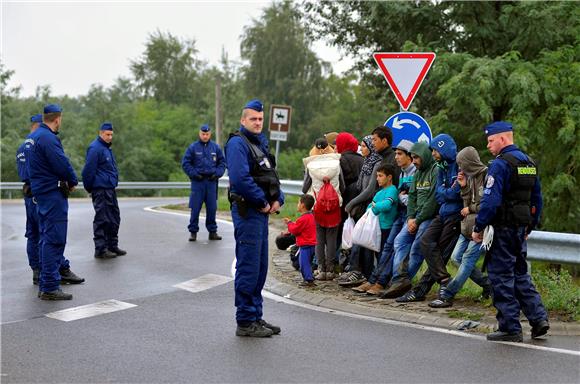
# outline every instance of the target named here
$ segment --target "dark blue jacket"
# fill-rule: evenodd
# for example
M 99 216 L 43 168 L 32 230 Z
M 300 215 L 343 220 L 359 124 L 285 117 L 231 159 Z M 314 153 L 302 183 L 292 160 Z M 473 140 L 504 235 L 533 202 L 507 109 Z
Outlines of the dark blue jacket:
M 18 174 L 21 181 L 27 184 L 30 184 L 29 175 L 26 162 L 26 151 L 28 147 L 29 149 L 31 144 L 30 139 L 31 134 L 29 134 L 26 139 L 19 147 L 16 153 L 16 162 Z
M 115 158 L 109 144 L 104 141 L 101 137 L 97 137 L 89 146 L 87 150 L 85 166 L 82 171 L 82 179 L 84 188 L 90 193 L 94 189 L 113 189 L 117 187 L 118 183 L 118 172 Z
M 463 206 L 463 202 L 460 192 L 460 185 L 456 182 L 458 171 L 458 167 L 456 163 L 457 147 L 452 137 L 446 134 L 441 134 L 433 138 L 429 147 L 436 150 L 441 154 L 442 160 L 437 163 L 438 171 L 435 198 L 437 202 L 440 206 L 439 211 L 439 215 L 443 221 L 451 216 L 459 214 Z
M 192 181 L 205 177 L 209 177 L 213 176 L 219 178 L 224 174 L 226 166 L 224 155 L 218 144 L 210 140 L 206 143 L 202 143 L 201 139 L 189 145 L 182 159 L 182 168 Z
M 256 184 L 250 173 L 251 168 L 254 163 L 251 151 L 247 144 L 241 137 L 233 136 L 228 142 L 226 146 L 226 158 L 228 169 L 230 187 L 230 191 L 241 196 L 254 207 L 263 208 L 269 203 L 266 199 L 264 191 Z M 240 133 L 245 135 L 250 141 L 258 145 L 264 153 L 268 153 L 268 142 L 265 134 L 254 134 L 248 131 L 245 127 L 241 126 Z M 281 190 L 278 200 L 281 206 L 284 202 L 284 195 Z
M 27 142 L 31 145 L 25 148 L 26 162 L 32 191 L 35 196 L 57 190 L 59 181 L 64 181 L 68 182 L 69 186 L 75 186 L 79 183 L 74 170 L 69 160 L 65 154 L 60 140 L 54 132 L 45 124 L 41 123 L 38 129 L 29 135 Z
M 477 216 L 474 231 L 479 232 L 483 231 L 487 225 L 492 224 L 497 210 L 502 205 L 503 197 L 510 191 L 511 169 L 509 164 L 505 159 L 497 158 L 489 165 L 484 193 L 480 205 L 480 209 Z M 528 228 L 530 232 L 538 224 L 543 206 L 543 202 L 539 178 L 536 178 L 536 182 L 532 190 L 531 199 L 531 206 L 534 207 L 532 218 L 532 228 Z M 528 156 L 524 153 L 515 145 L 509 145 L 501 150 L 499 154 L 510 153 L 519 160 L 528 161 Z

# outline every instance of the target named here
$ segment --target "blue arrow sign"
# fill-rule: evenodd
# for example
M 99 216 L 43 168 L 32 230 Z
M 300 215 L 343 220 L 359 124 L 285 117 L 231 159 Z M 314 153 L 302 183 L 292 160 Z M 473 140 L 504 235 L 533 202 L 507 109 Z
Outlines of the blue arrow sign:
M 418 114 L 411 112 L 400 112 L 392 116 L 386 121 L 384 125 L 392 130 L 393 134 L 393 147 L 397 146 L 401 140 L 408 140 L 414 143 L 421 141 L 429 143 L 432 138 L 431 130 L 427 122 Z

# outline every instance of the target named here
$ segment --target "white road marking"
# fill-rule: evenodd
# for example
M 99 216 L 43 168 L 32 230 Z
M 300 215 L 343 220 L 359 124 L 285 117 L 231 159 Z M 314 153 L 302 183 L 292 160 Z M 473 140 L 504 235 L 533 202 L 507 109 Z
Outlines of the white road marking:
M 231 282 L 233 279 L 230 277 L 220 275 L 212 274 L 207 274 L 197 278 L 172 286 L 174 287 L 186 290 L 190 292 L 195 293 L 210 289 L 215 287 L 221 285 Z
M 484 342 L 489 343 L 484 335 L 478 335 L 456 330 L 452 330 L 393 320 L 378 318 L 335 310 L 299 302 L 280 296 L 264 290 L 262 293 L 263 297 L 279 302 L 300 307 L 311 310 L 330 314 L 348 317 L 370 321 L 386 324 L 446 334 L 479 340 Z M 523 343 L 494 342 L 516 347 L 539 350 L 547 352 L 566 354 L 576 356 L 580 356 L 580 351 L 576 351 L 558 348 L 547 347 Z M 144 209 L 156 213 L 161 213 L 190 216 L 187 214 L 153 210 L 152 206 Z M 230 271 L 232 278 L 235 277 L 235 267 L 236 261 L 234 257 Z M 220 221 L 233 226 L 233 222 L 222 220 Z
M 70 308 L 46 314 L 45 316 L 54 319 L 67 322 L 114 312 L 131 308 L 137 306 L 137 305 L 112 299 L 87 305 Z

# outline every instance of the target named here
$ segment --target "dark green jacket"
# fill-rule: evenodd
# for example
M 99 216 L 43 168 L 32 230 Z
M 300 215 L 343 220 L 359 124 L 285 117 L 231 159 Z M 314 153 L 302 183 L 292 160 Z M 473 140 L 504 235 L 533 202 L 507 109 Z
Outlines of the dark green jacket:
M 407 210 L 408 218 L 415 218 L 417 226 L 424 221 L 435 217 L 438 211 L 438 205 L 435 198 L 436 187 L 438 170 L 435 162 L 432 157 L 431 152 L 427 143 L 420 142 L 413 145 L 410 152 L 420 157 L 422 161 L 421 165 L 415 173 L 413 182 L 410 189 Z

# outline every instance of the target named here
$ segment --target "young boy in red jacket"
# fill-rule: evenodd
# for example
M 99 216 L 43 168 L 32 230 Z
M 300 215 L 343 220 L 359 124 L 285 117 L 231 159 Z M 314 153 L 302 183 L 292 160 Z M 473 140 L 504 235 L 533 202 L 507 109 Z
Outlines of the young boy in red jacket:
M 311 195 L 305 194 L 301 196 L 296 209 L 302 214 L 294 223 L 288 218 L 283 218 L 286 224 L 290 233 L 296 236 L 296 244 L 299 248 L 299 258 L 300 270 L 303 280 L 298 286 L 307 287 L 315 286 L 311 265 L 311 261 L 315 251 L 316 239 L 316 225 L 314 217 L 311 211 L 315 202 L 314 198 Z

